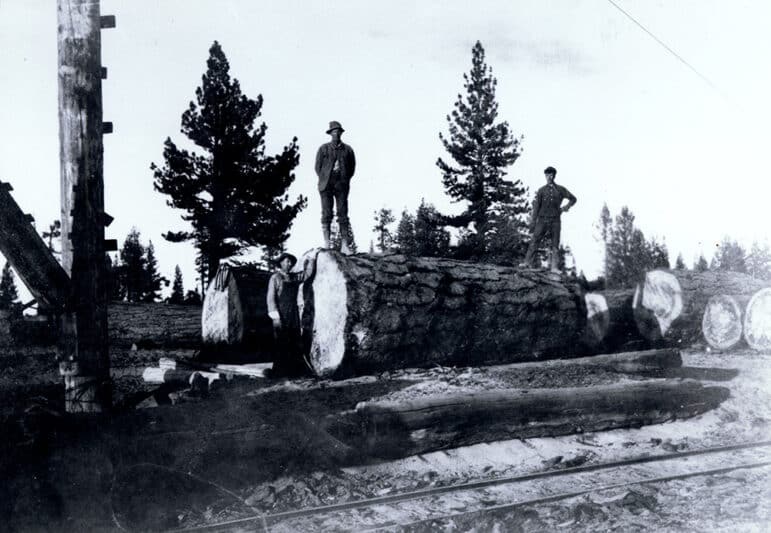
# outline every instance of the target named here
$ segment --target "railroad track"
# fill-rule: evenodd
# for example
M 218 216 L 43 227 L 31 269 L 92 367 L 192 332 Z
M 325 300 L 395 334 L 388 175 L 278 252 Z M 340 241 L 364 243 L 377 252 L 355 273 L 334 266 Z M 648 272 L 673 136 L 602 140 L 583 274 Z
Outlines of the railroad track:
M 665 482 L 701 476 L 713 476 L 739 470 L 771 466 L 771 440 L 674 453 L 647 456 L 599 464 L 476 481 L 279 513 L 257 515 L 176 531 L 269 531 L 273 532 L 346 530 L 355 531 L 373 531 L 427 527 L 433 522 L 444 519 L 466 517 L 495 511 L 499 512 L 519 507 L 551 503 L 599 491 L 655 482 Z

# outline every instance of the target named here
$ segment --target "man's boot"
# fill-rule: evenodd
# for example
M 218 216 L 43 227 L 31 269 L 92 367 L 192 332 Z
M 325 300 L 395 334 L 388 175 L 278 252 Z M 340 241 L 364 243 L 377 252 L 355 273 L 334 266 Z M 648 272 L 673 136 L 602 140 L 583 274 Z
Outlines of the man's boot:
M 350 255 L 353 253 L 351 243 L 351 236 L 350 229 L 348 225 L 340 225 L 341 246 L 340 250 L 342 254 L 346 255 Z
M 326 249 L 330 249 L 331 248 L 330 237 L 331 233 L 329 224 L 323 224 L 322 227 L 322 231 L 324 243 L 323 247 Z

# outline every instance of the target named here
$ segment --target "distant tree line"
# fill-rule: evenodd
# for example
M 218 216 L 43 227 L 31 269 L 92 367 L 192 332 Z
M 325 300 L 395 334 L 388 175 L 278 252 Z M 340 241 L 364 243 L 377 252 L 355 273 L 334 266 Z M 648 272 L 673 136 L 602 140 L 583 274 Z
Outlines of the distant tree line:
M 107 257 L 108 267 L 108 290 L 112 301 L 143 302 L 157 302 L 162 300 L 161 295 L 162 287 L 169 287 L 169 280 L 160 274 L 154 246 L 151 240 L 146 247 L 142 242 L 140 233 L 136 228 L 132 228 L 124 241 L 119 253 L 111 263 Z M 177 264 L 175 268 L 171 294 L 165 301 L 177 304 L 201 304 L 201 294 L 196 290 L 185 292 L 181 270 Z

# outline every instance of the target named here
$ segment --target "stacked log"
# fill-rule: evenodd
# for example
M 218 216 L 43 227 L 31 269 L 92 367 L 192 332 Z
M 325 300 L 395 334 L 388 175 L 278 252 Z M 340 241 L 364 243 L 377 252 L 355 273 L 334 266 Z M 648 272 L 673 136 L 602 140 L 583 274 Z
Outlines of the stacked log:
M 108 307 L 109 335 L 111 346 L 120 347 L 128 347 L 134 345 L 141 348 L 161 347 L 166 348 L 196 348 L 201 346 L 201 310 L 200 306 L 156 303 L 143 303 L 111 302 Z
M 749 298 L 742 296 L 718 295 L 710 298 L 705 308 L 702 321 L 702 330 L 704 338 L 710 347 L 719 350 L 728 350 L 738 345 L 742 338 L 743 328 L 742 321 L 743 315 L 742 311 L 746 306 Z
M 310 343 L 310 359 L 314 372 L 321 377 L 349 371 L 356 373 L 397 368 L 455 364 L 474 365 L 482 363 L 530 361 L 566 353 L 574 353 L 586 324 L 586 310 L 583 298 L 574 287 L 568 286 L 544 272 L 437 258 L 408 257 L 396 254 L 381 256 L 356 255 L 348 256 L 325 250 L 316 254 L 314 275 L 303 284 L 303 324 Z
M 637 331 L 633 313 L 633 302 L 634 290 L 627 289 L 585 293 L 585 300 L 587 315 L 587 321 L 585 333 L 582 339 L 582 343 L 590 353 L 604 353 L 617 352 L 624 346 L 634 342 L 643 340 Z
M 744 336 L 750 347 L 756 350 L 766 352 L 771 351 L 771 288 L 766 288 L 755 294 L 748 303 L 745 314 L 744 329 Z
M 251 351 L 272 358 L 274 351 L 274 340 L 271 320 L 268 316 L 266 299 L 268 283 L 272 273 L 252 266 L 238 266 L 222 265 L 207 289 L 200 319 L 203 339 L 207 345 L 232 347 Z
M 643 337 L 654 343 L 658 342 L 676 346 L 685 346 L 700 342 L 703 338 L 702 326 L 705 310 L 710 299 L 714 296 L 728 295 L 741 298 L 748 297 L 764 287 L 765 283 L 745 274 L 720 271 L 697 272 L 682 270 L 657 270 L 647 273 L 644 281 L 637 286 L 633 300 L 633 311 L 638 330 Z

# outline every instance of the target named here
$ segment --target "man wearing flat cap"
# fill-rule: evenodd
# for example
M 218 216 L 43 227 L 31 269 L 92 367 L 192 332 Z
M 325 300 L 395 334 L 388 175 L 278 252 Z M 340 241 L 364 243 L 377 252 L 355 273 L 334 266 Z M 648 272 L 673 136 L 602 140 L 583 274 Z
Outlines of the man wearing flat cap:
M 568 211 L 577 201 L 576 197 L 564 187 L 554 183 L 557 171 L 554 167 L 550 166 L 543 170 L 547 184 L 538 190 L 533 203 L 531 223 L 532 239 L 528 247 L 524 263 L 520 266 L 532 267 L 536 248 L 548 233 L 550 237 L 550 249 L 551 271 L 556 273 L 560 271 L 558 266 L 559 260 L 558 253 L 560 241 L 561 225 L 561 214 Z M 562 205 L 564 200 L 568 201 L 567 205 Z
M 298 375 L 308 371 L 303 361 L 301 342 L 300 318 L 297 300 L 298 289 L 303 277 L 294 275 L 291 271 L 297 262 L 297 258 L 293 254 L 283 253 L 274 261 L 278 268 L 268 281 L 267 300 L 268 315 L 272 319 L 277 352 L 273 367 L 273 375 L 277 376 L 288 375 Z
M 356 163 L 353 149 L 341 141 L 341 135 L 345 131 L 340 123 L 332 120 L 326 133 L 331 136 L 331 141 L 322 145 L 318 150 L 315 165 L 315 170 L 318 177 L 318 189 L 320 193 L 322 208 L 322 231 L 325 248 L 330 248 L 330 229 L 333 213 L 333 206 L 335 207 L 342 242 L 341 249 L 343 253 L 350 253 L 351 239 L 351 230 L 348 215 L 348 197 L 350 181 L 354 174 Z

